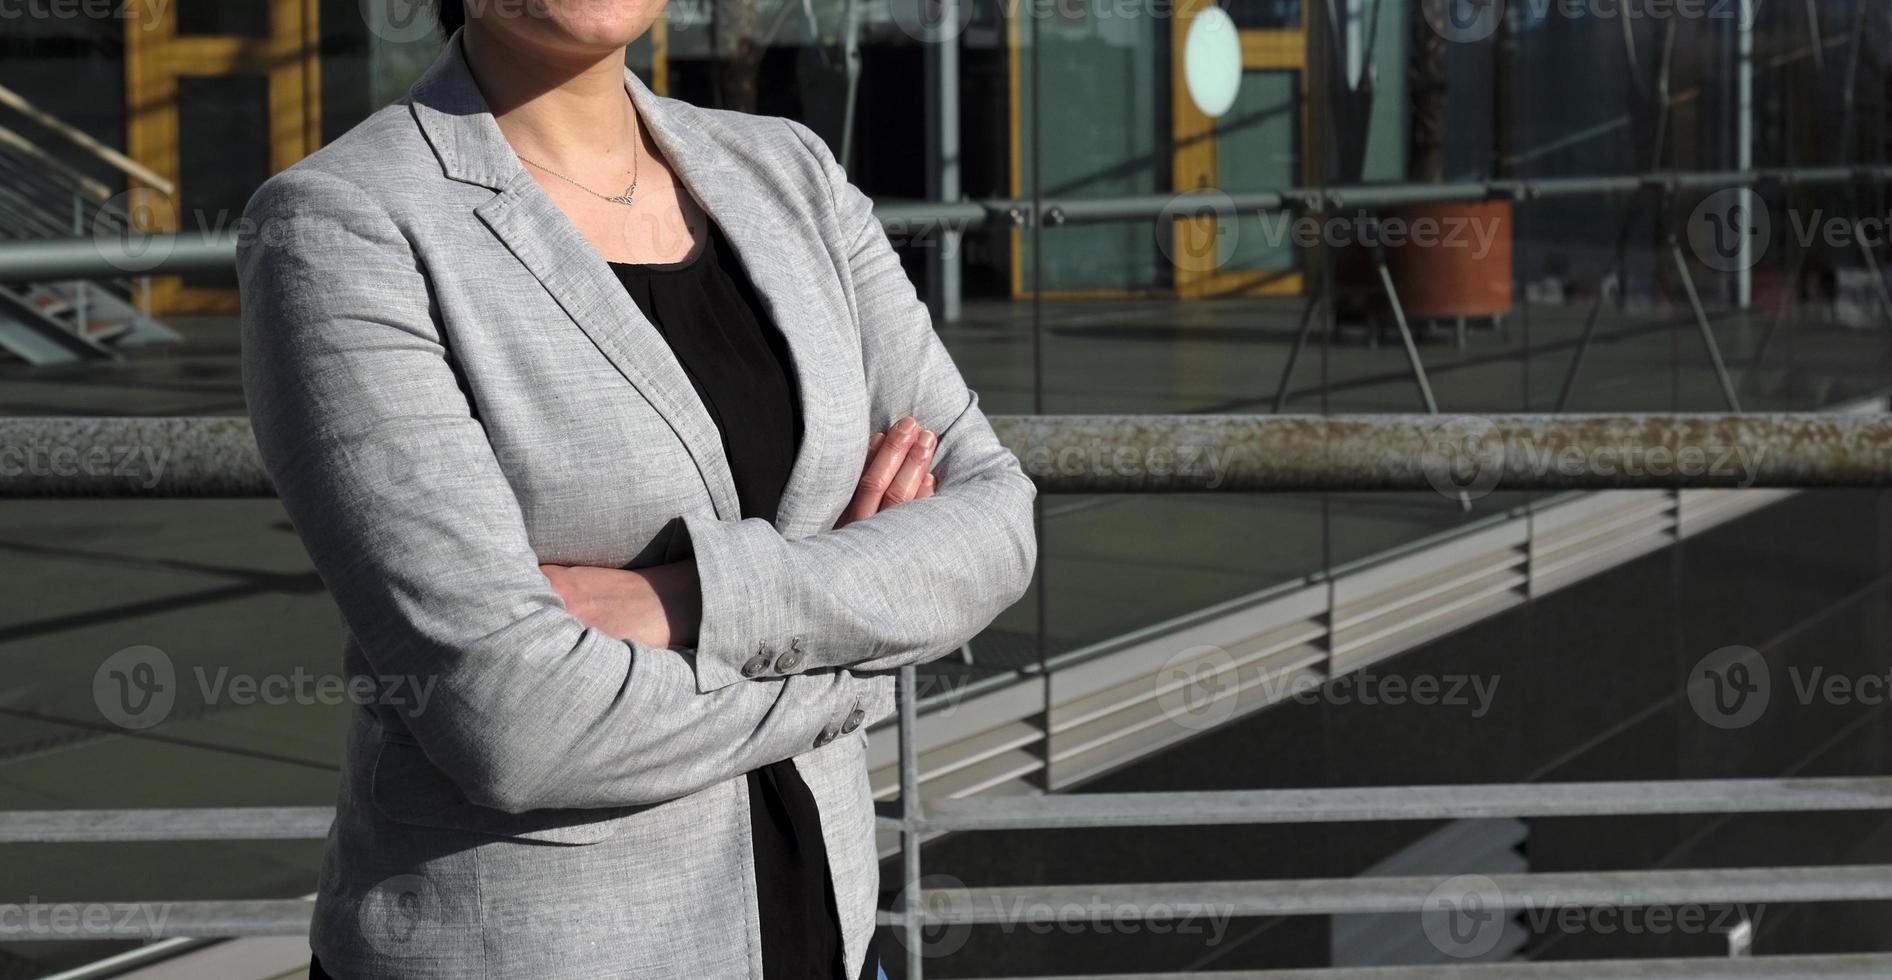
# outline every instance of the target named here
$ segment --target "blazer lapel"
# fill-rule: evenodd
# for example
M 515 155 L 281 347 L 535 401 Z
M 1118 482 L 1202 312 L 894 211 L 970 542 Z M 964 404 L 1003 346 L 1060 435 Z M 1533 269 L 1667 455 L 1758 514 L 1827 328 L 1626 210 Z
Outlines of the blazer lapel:
M 666 419 L 691 456 L 709 492 L 715 512 L 722 519 L 738 519 L 741 509 L 717 428 L 664 339 L 636 305 L 610 267 L 525 170 L 498 127 L 466 66 L 457 31 L 436 61 L 409 92 L 413 113 L 440 157 L 447 177 L 495 189 L 498 194 L 475 209 L 478 216 L 536 278 L 612 364 Z
M 834 301 L 821 295 L 798 269 L 820 268 L 820 261 L 805 261 L 793 251 L 823 247 L 789 226 L 780 207 L 781 193 L 758 177 L 756 162 L 742 159 L 710 134 L 713 126 L 690 104 L 655 95 L 632 71 L 625 70 L 626 84 L 640 117 L 686 190 L 726 235 L 776 328 L 781 331 L 791 353 L 804 430 L 797 457 L 779 503 L 775 526 L 788 537 L 816 533 L 832 521 L 829 464 L 823 453 L 843 450 L 847 441 L 836 442 L 832 397 L 840 378 Z M 855 441 L 862 458 L 854 460 L 856 474 L 865 462 L 866 431 Z

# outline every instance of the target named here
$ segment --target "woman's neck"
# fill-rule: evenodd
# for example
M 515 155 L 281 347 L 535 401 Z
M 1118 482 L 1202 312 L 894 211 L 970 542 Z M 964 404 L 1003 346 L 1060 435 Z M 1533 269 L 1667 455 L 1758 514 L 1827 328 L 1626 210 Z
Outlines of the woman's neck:
M 635 111 L 624 86 L 624 49 L 601 56 L 548 57 L 545 51 L 524 51 L 508 44 L 508 39 L 469 23 L 462 35 L 463 50 L 470 69 L 503 134 L 513 146 L 555 166 L 564 164 L 576 169 L 608 168 L 621 159 L 628 167 L 638 130 Z

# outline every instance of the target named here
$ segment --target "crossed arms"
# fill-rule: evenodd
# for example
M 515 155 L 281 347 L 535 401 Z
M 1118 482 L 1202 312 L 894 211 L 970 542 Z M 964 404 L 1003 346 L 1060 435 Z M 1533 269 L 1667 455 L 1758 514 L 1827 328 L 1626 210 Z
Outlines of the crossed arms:
M 868 202 L 811 134 L 795 129 L 826 172 L 856 291 L 872 417 L 884 425 L 908 415 L 936 434 L 933 493 L 817 535 L 787 540 L 765 521 L 687 517 L 700 616 L 693 649 L 615 637 L 574 615 L 538 565 L 517 500 L 457 380 L 428 306 L 429 287 L 410 246 L 388 216 L 347 180 L 309 168 L 291 169 L 268 181 L 249 205 L 250 220 L 306 223 L 323 231 L 240 248 L 244 386 L 264 462 L 312 559 L 375 672 L 435 679 L 437 693 L 427 710 L 403 719 L 428 756 L 475 803 L 508 811 L 648 804 L 679 797 L 822 744 L 852 719 L 883 717 L 892 707 L 890 668 L 926 661 L 957 648 L 1024 592 L 1036 557 L 1031 520 L 1032 485 L 997 439 L 937 337 Z

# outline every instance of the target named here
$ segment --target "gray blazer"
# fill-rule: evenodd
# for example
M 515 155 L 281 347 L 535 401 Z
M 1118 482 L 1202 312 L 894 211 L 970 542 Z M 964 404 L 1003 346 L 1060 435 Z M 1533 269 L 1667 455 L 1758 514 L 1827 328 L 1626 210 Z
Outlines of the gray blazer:
M 865 727 L 893 710 L 892 669 L 953 651 L 1024 592 L 1035 560 L 1030 483 L 996 437 L 941 343 L 866 199 L 814 134 L 791 120 L 703 109 L 655 95 L 627 71 L 625 82 L 642 120 L 697 201 L 727 234 L 791 351 L 806 429 L 775 523 L 742 519 L 717 430 L 667 347 L 608 267 L 519 164 L 472 80 L 456 37 L 406 97 L 265 184 L 248 205 L 240 253 L 244 388 L 266 466 L 348 629 L 345 664 L 366 709 L 353 712 L 337 814 L 321 876 L 311 944 L 327 968 L 341 978 L 724 978 L 761 976 L 745 772 L 792 758 L 819 805 L 850 972 L 860 969 L 878 895 L 873 813 L 865 765 Z M 693 555 L 701 577 L 704 621 L 695 649 L 657 649 L 590 631 L 569 615 L 536 566 L 542 562 L 637 568 Z M 869 434 L 910 413 L 939 434 L 937 495 L 831 531 L 860 474 Z

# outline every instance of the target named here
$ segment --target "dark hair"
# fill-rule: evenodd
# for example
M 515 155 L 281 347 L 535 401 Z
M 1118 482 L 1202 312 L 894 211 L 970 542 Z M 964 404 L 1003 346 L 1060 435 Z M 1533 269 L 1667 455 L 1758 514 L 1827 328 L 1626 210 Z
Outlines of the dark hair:
M 436 0 L 437 19 L 444 35 L 450 35 L 464 24 L 466 20 L 465 0 Z

